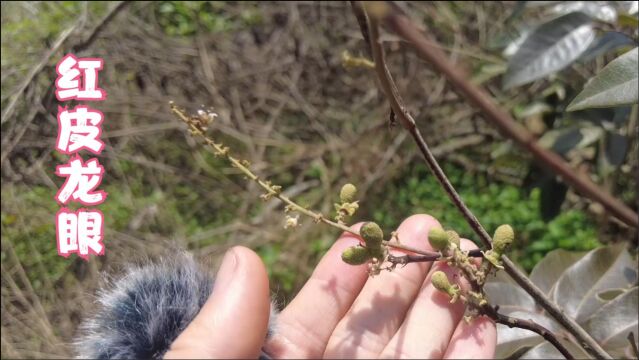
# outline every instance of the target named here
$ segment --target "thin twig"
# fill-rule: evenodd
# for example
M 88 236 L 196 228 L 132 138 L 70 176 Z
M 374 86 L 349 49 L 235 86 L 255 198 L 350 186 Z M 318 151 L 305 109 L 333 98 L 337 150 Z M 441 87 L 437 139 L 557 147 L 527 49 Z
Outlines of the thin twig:
M 395 256 L 391 254 L 388 255 L 387 260 L 388 261 L 395 265 L 405 265 L 410 263 L 429 262 L 442 260 L 447 258 L 440 253 L 436 252 L 430 255 L 411 255 Z M 483 257 L 483 253 L 478 249 L 474 249 L 469 251 L 467 255 L 470 257 Z
M 575 359 L 568 350 L 557 338 L 554 333 L 543 326 L 531 320 L 526 320 L 505 315 L 498 312 L 497 309 L 490 305 L 485 305 L 481 307 L 481 312 L 491 318 L 496 322 L 507 326 L 510 328 L 516 327 L 532 331 L 538 334 L 553 345 L 566 359 Z
M 368 22 L 368 34 L 370 38 L 369 45 L 375 61 L 378 78 L 394 112 L 402 124 L 409 132 L 415 141 L 427 164 L 454 204 L 463 215 L 471 227 L 478 235 L 486 246 L 491 247 L 491 237 L 486 231 L 458 194 L 439 165 L 423 138 L 412 117 L 405 108 L 385 62 L 383 49 L 379 41 L 378 19 L 370 18 Z M 555 304 L 533 283 L 505 256 L 501 256 L 507 273 L 547 311 L 571 333 L 576 337 L 583 348 L 597 358 L 611 358 L 587 332 L 572 319 L 565 315 L 561 309 Z M 415 40 L 411 38 L 409 42 Z
M 330 220 L 320 213 L 315 212 L 300 205 L 282 193 L 280 187 L 272 184 L 268 181 L 259 178 L 248 166 L 245 162 L 230 155 L 227 147 L 220 143 L 216 143 L 205 135 L 203 126 L 188 116 L 183 110 L 179 108 L 171 102 L 171 111 L 181 120 L 188 125 L 192 134 L 200 137 L 214 150 L 217 155 L 222 156 L 234 167 L 241 171 L 243 175 L 257 184 L 266 192 L 264 199 L 276 198 L 285 203 L 291 210 L 296 211 L 311 218 L 318 223 L 321 222 L 346 232 L 359 236 L 359 232 L 354 230 L 343 223 Z M 426 251 L 409 246 L 390 240 L 384 240 L 382 244 L 389 247 L 406 252 L 418 254 L 425 256 L 434 257 L 438 258 L 441 254 L 434 252 Z

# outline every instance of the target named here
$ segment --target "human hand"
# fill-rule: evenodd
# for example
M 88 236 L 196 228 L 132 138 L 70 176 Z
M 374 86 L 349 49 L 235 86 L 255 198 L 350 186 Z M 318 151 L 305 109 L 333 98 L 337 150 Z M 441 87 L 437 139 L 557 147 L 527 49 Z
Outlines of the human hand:
M 345 232 L 323 258 L 301 291 L 279 316 L 276 331 L 266 344 L 265 351 L 275 358 L 489 358 L 494 355 L 496 343 L 495 324 L 489 319 L 481 317 L 468 324 L 462 320 L 465 305 L 460 302 L 451 305 L 447 296 L 435 289 L 430 282 L 430 274 L 436 270 L 442 270 L 452 277 L 455 270 L 442 263 L 417 263 L 369 278 L 366 265 L 354 266 L 341 262 L 341 251 L 360 242 L 358 237 Z M 266 332 L 269 310 L 268 281 L 263 264 L 253 252 L 245 248 L 233 248 L 236 260 L 234 270 L 229 271 L 227 254 L 217 278 L 216 288 L 198 316 L 173 344 L 166 358 L 193 357 L 258 358 Z M 405 220 L 397 230 L 401 243 L 425 250 L 432 250 L 427 240 L 428 230 L 440 223 L 428 215 L 414 215 Z M 462 248 L 466 250 L 476 248 L 469 240 L 462 240 Z M 462 280 L 461 286 L 469 286 Z M 225 280 L 227 275 L 233 280 Z

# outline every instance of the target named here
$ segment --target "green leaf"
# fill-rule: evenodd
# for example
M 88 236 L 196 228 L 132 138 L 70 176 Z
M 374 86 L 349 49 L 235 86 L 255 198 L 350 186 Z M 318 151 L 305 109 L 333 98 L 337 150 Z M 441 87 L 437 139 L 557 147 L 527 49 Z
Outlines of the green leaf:
M 512 283 L 498 282 L 489 282 L 485 284 L 484 289 L 489 300 L 494 303 L 500 305 L 500 312 L 507 314 L 511 314 L 517 311 L 535 311 L 535 300 L 518 285 Z
M 611 62 L 584 87 L 583 91 L 567 106 L 567 111 L 573 111 L 587 108 L 600 107 L 607 107 L 637 103 L 639 98 L 638 65 L 638 61 L 639 55 L 638 48 L 634 48 Z
M 632 330 L 636 335 L 638 332 L 638 320 L 637 313 L 639 292 L 637 287 L 626 292 L 607 303 L 591 316 L 586 324 L 585 329 L 615 358 L 621 358 L 624 354 L 624 350 L 630 345 L 627 337 Z
M 599 1 L 560 1 L 551 9 L 555 13 L 564 14 L 578 11 L 588 15 L 589 16 L 594 19 L 610 23 L 615 23 L 617 19 L 617 11 L 611 4 Z
M 573 318 L 602 345 L 604 349 L 615 358 L 628 358 L 632 356 L 627 338 L 629 331 L 639 332 L 637 326 L 637 261 L 623 246 L 618 245 L 599 248 L 584 255 L 562 251 L 555 251 L 548 254 L 531 273 L 531 280 L 545 292 L 555 303 L 560 304 L 565 313 Z M 512 283 L 490 281 L 484 286 L 490 304 L 500 305 L 499 311 L 509 316 L 526 319 L 531 319 L 556 333 L 561 329 L 550 316 L 535 305 L 532 298 Z M 562 358 L 556 349 L 536 334 L 518 329 L 514 329 L 498 324 L 498 343 L 495 358 L 535 358 L 539 359 Z M 577 344 L 566 338 L 560 337 L 560 341 L 564 344 L 575 358 L 589 358 Z
M 589 253 L 566 270 L 559 279 L 552 294 L 552 298 L 556 303 L 561 304 L 566 314 L 574 318 L 579 322 L 582 322 L 605 303 L 598 298 L 597 294 L 602 291 L 614 288 L 623 288 L 634 283 L 637 279 L 636 261 L 632 259 L 623 246 L 616 246 L 597 249 Z
M 584 252 L 575 252 L 558 249 L 547 254 L 546 257 L 537 264 L 530 274 L 530 278 L 544 293 L 549 294 L 551 290 L 560 276 L 567 268 L 578 260 L 583 257 Z
M 585 14 L 578 12 L 574 12 L 559 17 L 541 25 L 528 36 L 517 52 L 510 60 L 503 84 L 505 89 L 528 83 L 560 70 L 570 65 L 588 48 L 595 38 L 592 20 Z

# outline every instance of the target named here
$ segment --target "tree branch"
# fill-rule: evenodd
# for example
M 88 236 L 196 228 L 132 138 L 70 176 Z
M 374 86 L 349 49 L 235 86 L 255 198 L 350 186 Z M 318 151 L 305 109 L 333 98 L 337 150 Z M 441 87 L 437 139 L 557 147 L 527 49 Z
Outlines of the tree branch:
M 533 321 L 516 318 L 505 315 L 498 312 L 496 307 L 489 305 L 485 305 L 481 308 L 481 312 L 491 318 L 496 322 L 507 326 L 510 328 L 516 327 L 532 331 L 538 334 L 553 345 L 566 359 L 575 359 L 572 355 L 550 330 Z
M 491 247 L 491 237 L 486 231 L 458 194 L 439 165 L 423 138 L 412 117 L 405 108 L 385 62 L 383 49 L 379 42 L 378 20 L 374 18 L 369 18 L 367 34 L 370 38 L 369 45 L 375 61 L 377 76 L 383 90 L 391 105 L 392 109 L 402 124 L 410 133 L 417 145 L 427 164 L 438 180 L 454 204 L 463 215 L 468 223 L 486 246 Z M 506 256 L 501 256 L 507 273 L 547 311 L 571 333 L 579 342 L 583 348 L 597 358 L 611 358 L 588 333 L 572 319 L 566 316 L 558 306 L 548 299 L 546 295 L 520 271 Z M 421 40 L 421 36 L 408 19 L 392 14 L 387 14 L 386 19 L 391 25 L 403 24 L 402 26 L 412 29 L 410 38 L 398 30 L 396 25 L 395 29 L 412 43 Z M 361 12 L 361 5 L 353 4 L 353 9 L 357 14 L 358 8 Z
M 468 81 L 469 76 L 462 69 L 453 67 L 450 61 L 439 47 L 434 39 L 429 39 L 416 28 L 408 18 L 392 11 L 385 17 L 384 22 L 395 32 L 401 36 L 412 45 L 420 57 L 431 64 L 434 69 L 445 75 L 447 79 L 457 90 L 476 106 L 481 109 L 487 119 L 494 124 L 507 136 L 531 153 L 538 162 L 548 167 L 562 178 L 564 182 L 573 187 L 585 196 L 600 203 L 612 214 L 628 225 L 637 228 L 639 227 L 639 216 L 634 211 L 593 182 L 586 176 L 581 175 L 563 160 L 559 155 L 540 146 L 529 132 L 513 120 L 511 116 L 496 105 L 485 91 Z
M 397 256 L 390 254 L 388 255 L 387 259 L 391 264 L 395 265 L 405 265 L 410 263 L 429 262 L 441 260 L 446 259 L 440 252 L 436 252 L 428 255 L 409 255 Z M 470 257 L 484 257 L 480 249 L 475 249 L 469 251 L 467 255 Z

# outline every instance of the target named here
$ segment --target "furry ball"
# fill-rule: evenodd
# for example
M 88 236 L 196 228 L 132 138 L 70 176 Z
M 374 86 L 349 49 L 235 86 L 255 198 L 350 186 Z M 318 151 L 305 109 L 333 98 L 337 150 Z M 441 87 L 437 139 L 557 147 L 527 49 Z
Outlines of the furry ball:
M 214 285 L 214 277 L 202 269 L 189 254 L 180 253 L 169 259 L 165 259 L 153 264 L 129 268 L 122 277 L 110 281 L 106 287 L 97 293 L 97 307 L 92 311 L 93 315 L 84 321 L 80 328 L 79 339 L 75 344 L 78 358 L 106 359 L 141 359 L 161 359 L 169 349 L 172 343 L 196 316 L 212 292 Z M 267 338 L 273 334 L 276 311 L 272 305 Z M 261 359 L 268 359 L 268 355 L 262 353 Z

